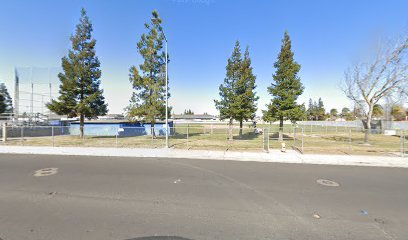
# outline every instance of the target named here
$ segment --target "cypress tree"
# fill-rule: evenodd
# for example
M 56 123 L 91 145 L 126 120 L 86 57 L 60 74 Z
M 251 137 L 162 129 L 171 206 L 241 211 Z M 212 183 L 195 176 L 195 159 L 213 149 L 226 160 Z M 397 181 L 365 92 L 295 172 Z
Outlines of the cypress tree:
M 285 119 L 295 123 L 298 120 L 304 119 L 305 115 L 305 106 L 297 104 L 297 98 L 304 92 L 304 88 L 298 75 L 301 66 L 294 60 L 294 54 L 291 48 L 291 41 L 288 32 L 286 31 L 283 38 L 281 50 L 277 60 L 274 64 L 276 71 L 273 77 L 274 82 L 272 84 L 268 89 L 269 94 L 273 97 L 270 104 L 267 105 L 268 110 L 264 111 L 264 119 L 271 121 L 279 120 L 279 139 L 282 140 L 283 123 Z
M 152 11 L 152 19 L 150 24 L 146 23 L 145 27 L 148 32 L 146 34 L 142 34 L 141 38 L 137 45 L 138 52 L 143 57 L 144 61 L 139 67 L 133 66 L 130 69 L 129 79 L 134 90 L 133 94 L 130 101 L 130 105 L 126 108 L 127 112 L 127 117 L 133 119 L 138 118 L 151 123 L 152 130 L 153 129 L 157 118 L 163 120 L 165 117 L 165 84 L 166 86 L 165 74 L 166 68 L 164 42 L 165 38 L 161 24 L 162 22 L 158 15 L 157 11 Z M 170 116 L 171 110 L 169 106 L 168 113 Z M 153 136 L 155 133 L 153 130 Z
M 0 114 L 3 113 L 12 113 L 13 111 L 12 100 L 8 92 L 7 88 L 4 83 L 0 83 Z
M 100 89 L 100 79 L 101 75 L 100 64 L 95 51 L 96 40 L 92 38 L 93 27 L 86 13 L 85 9 L 82 8 L 80 22 L 76 27 L 75 34 L 70 37 L 72 47 L 69 51 L 68 55 L 62 58 L 62 64 L 63 72 L 58 75 L 60 82 L 61 81 L 58 100 L 52 100 L 47 106 L 51 111 L 61 115 L 67 114 L 70 118 L 79 116 L 80 120 L 80 136 L 84 137 L 84 122 L 85 118 L 94 118 L 100 115 L 105 115 L 107 112 L 107 105 L 104 98 L 102 89 Z

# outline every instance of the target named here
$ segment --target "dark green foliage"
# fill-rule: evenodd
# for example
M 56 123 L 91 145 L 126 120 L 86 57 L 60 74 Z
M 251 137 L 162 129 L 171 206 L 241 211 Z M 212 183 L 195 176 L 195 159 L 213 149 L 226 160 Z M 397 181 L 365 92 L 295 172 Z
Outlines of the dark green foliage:
M 249 120 L 254 118 L 257 107 L 256 103 L 258 99 L 255 90 L 256 86 L 255 83 L 256 77 L 253 73 L 253 69 L 251 65 L 251 61 L 248 47 L 247 47 L 243 57 L 242 56 L 239 41 L 236 41 L 234 49 L 232 54 L 228 61 L 226 69 L 227 71 L 224 83 L 220 85 L 219 90 L 220 100 L 215 100 L 216 107 L 220 112 L 220 119 L 230 119 L 230 123 L 232 123 L 232 118 L 240 122 L 241 134 L 242 132 L 242 122 L 245 120 Z
M 270 87 L 268 87 L 268 91 L 272 98 L 271 103 L 267 105 L 267 110 L 263 112 L 263 119 L 269 122 L 279 120 L 281 129 L 283 126 L 283 120 L 289 120 L 294 122 L 305 119 L 305 109 L 304 105 L 297 104 L 297 98 L 304 92 L 304 88 L 298 75 L 301 66 L 293 59 L 294 54 L 291 49 L 291 39 L 286 31 L 282 43 L 282 47 L 277 60 L 274 65 L 276 71 L 273 77 L 274 81 Z
M 349 108 L 345 107 L 344 107 L 341 112 L 341 117 L 348 121 L 352 121 L 356 119 L 355 114 L 354 116 L 353 112 L 351 112 Z
M 132 97 L 130 101 L 130 105 L 126 108 L 127 112 L 127 117 L 131 119 L 140 119 L 151 123 L 153 128 L 157 118 L 158 119 L 165 119 L 165 90 L 166 81 L 165 78 L 166 68 L 164 43 L 165 38 L 161 24 L 162 22 L 157 12 L 153 10 L 151 24 L 146 23 L 145 27 L 148 32 L 146 34 L 142 34 L 141 38 L 137 45 L 138 52 L 143 57 L 144 61 L 139 67 L 133 66 L 130 69 L 129 79 L 134 90 Z M 171 109 L 169 106 L 168 113 L 170 116 Z
M 235 47 L 231 56 L 228 60 L 226 71 L 226 76 L 224 79 L 224 83 L 220 85 L 219 90 L 220 100 L 214 100 L 216 108 L 220 113 L 220 119 L 234 119 L 235 115 L 235 110 L 232 105 L 235 100 L 235 91 L 236 84 L 240 79 L 241 73 L 242 59 L 239 41 L 236 41 Z
M 184 115 L 194 115 L 194 112 L 190 109 L 186 110 L 184 110 Z
M 327 116 L 326 112 L 325 111 L 324 104 L 321 98 L 319 98 L 317 103 L 314 101 L 313 103 L 312 99 L 309 99 L 309 104 L 308 108 L 306 112 L 308 120 L 314 120 L 319 121 L 326 120 Z
M 70 117 L 80 117 L 81 135 L 83 137 L 83 128 L 84 118 L 93 118 L 107 113 L 107 105 L 104 98 L 102 89 L 100 89 L 100 78 L 101 76 L 100 63 L 96 55 L 95 48 L 96 40 L 92 38 L 93 28 L 84 8 L 81 12 L 80 22 L 76 27 L 75 34 L 70 37 L 72 43 L 72 47 L 67 56 L 62 58 L 62 64 L 63 72 L 58 75 L 61 82 L 60 87 L 58 100 L 53 100 L 46 106 L 52 111 L 61 115 L 67 115 Z
M 341 112 L 341 116 L 343 117 L 350 112 L 350 109 L 346 107 L 344 107 Z
M 379 118 L 383 116 L 384 115 L 384 111 L 383 107 L 379 104 L 375 104 L 373 108 L 373 112 L 372 117 L 377 118 Z
M 406 111 L 402 105 L 393 105 L 391 109 L 391 114 L 394 119 L 394 120 L 399 121 L 406 120 Z
M 335 120 L 337 118 L 338 114 L 338 110 L 334 108 L 332 109 L 331 109 L 329 114 L 331 118 L 331 120 Z
M 13 111 L 12 100 L 4 83 L 0 83 L 0 114 L 3 113 L 12 113 Z

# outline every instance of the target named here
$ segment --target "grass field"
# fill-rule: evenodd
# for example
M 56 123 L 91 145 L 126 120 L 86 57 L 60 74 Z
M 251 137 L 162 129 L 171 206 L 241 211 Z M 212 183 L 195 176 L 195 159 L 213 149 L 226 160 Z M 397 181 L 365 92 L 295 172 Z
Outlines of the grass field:
M 305 126 L 302 133 L 302 128 L 294 128 L 290 125 L 284 125 L 284 141 L 288 150 L 294 147 L 299 150 L 303 149 L 303 153 L 340 154 L 400 155 L 403 143 L 408 149 L 408 136 L 403 139 L 399 135 L 395 136 L 386 136 L 382 134 L 371 134 L 370 139 L 370 144 L 364 144 L 364 133 L 358 129 L 345 127 Z M 195 125 L 193 126 L 177 126 L 175 129 L 175 134 L 169 137 L 169 147 L 177 149 L 190 149 L 195 150 L 202 149 L 206 150 L 251 151 L 260 152 L 264 150 L 264 138 L 263 134 L 255 134 L 253 128 L 245 127 L 240 137 L 238 128 L 233 128 L 233 141 L 229 140 L 228 128 L 220 125 L 214 126 Z M 81 139 L 77 136 L 67 135 L 61 135 L 57 136 L 29 137 L 10 138 L 2 145 L 14 145 L 37 146 L 74 147 L 78 146 L 91 147 L 146 148 L 161 148 L 165 146 L 165 136 L 159 136 L 155 138 L 148 136 L 123 137 L 109 136 L 87 136 Z M 274 149 L 280 149 L 281 144 L 278 140 L 278 126 L 272 126 L 269 130 L 269 148 Z

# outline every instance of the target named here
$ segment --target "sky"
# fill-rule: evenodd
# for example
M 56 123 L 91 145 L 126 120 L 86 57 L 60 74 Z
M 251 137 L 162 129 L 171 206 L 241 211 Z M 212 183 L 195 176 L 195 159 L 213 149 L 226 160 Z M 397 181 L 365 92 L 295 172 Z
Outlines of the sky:
M 242 49 L 249 46 L 257 87 L 256 91 L 259 97 L 257 114 L 261 116 L 261 111 L 271 99 L 266 88 L 272 84 L 273 65 L 279 52 L 284 32 L 288 31 L 291 38 L 295 60 L 302 66 L 299 75 L 305 88 L 303 95 L 299 97 L 299 103 L 307 103 L 309 98 L 316 100 L 321 97 L 327 110 L 332 108 L 353 107 L 339 88 L 346 69 L 352 64 L 359 52 L 366 50 L 377 36 L 394 37 L 408 29 L 408 1 L 385 0 L 381 1 L 328 0 L 292 1 L 258 0 L 131 0 L 101 1 L 95 0 L 37 0 L 0 0 L 1 11 L 0 18 L 0 82 L 4 82 L 13 94 L 14 67 L 60 67 L 62 57 L 66 55 L 70 46 L 69 37 L 74 31 L 79 19 L 82 6 L 86 9 L 94 27 L 93 37 L 97 40 L 96 52 L 101 62 L 102 76 L 101 80 L 110 113 L 121 113 L 128 104 L 132 91 L 128 75 L 130 66 L 142 64 L 142 60 L 135 46 L 144 32 L 144 23 L 150 21 L 152 10 L 157 10 L 163 21 L 163 27 L 168 39 L 170 60 L 169 69 L 170 104 L 176 114 L 181 113 L 186 109 L 192 109 L 196 114 L 206 112 L 217 115 L 213 100 L 218 98 L 218 88 L 225 76 L 227 60 L 231 55 L 236 40 L 240 40 Z

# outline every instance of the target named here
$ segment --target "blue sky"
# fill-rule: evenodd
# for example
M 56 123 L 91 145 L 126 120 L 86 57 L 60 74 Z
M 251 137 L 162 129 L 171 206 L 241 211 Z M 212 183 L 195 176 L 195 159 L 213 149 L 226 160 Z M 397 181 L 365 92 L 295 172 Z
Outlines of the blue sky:
M 31 1 L 13 0 L 0 0 L 1 9 L 0 20 L 0 81 L 5 81 L 11 92 L 15 67 L 51 67 L 60 66 L 60 59 L 65 55 L 70 46 L 69 37 L 73 32 L 80 16 L 80 8 L 85 7 L 94 25 L 94 36 L 97 40 L 97 54 L 101 61 L 102 77 L 102 84 L 111 113 L 120 113 L 128 103 L 132 90 L 128 78 L 129 66 L 140 64 L 142 60 L 137 52 L 136 44 L 145 30 L 144 23 L 150 19 L 152 10 L 156 9 L 161 16 L 169 44 L 170 63 L 169 70 L 171 98 L 170 102 L 177 114 L 189 108 L 196 113 L 208 112 L 216 114 L 213 99 L 218 98 L 218 88 L 224 78 L 227 59 L 231 54 L 235 41 L 240 40 L 242 48 L 249 44 L 254 71 L 257 76 L 257 91 L 260 97 L 258 115 L 270 98 L 266 89 L 272 83 L 273 65 L 279 51 L 284 31 L 288 30 L 291 37 L 296 61 L 302 65 L 300 76 L 305 88 L 305 93 L 300 97 L 299 102 L 307 102 L 309 98 L 316 99 L 321 96 L 327 108 L 351 107 L 351 103 L 345 98 L 339 88 L 345 70 L 360 51 L 364 50 L 379 35 L 389 37 L 396 36 L 408 28 L 408 1 L 363 1 L 327 0 L 323 1 L 223 0 L 155 0 L 148 1 L 124 0 L 110 1 L 48 0 Z

